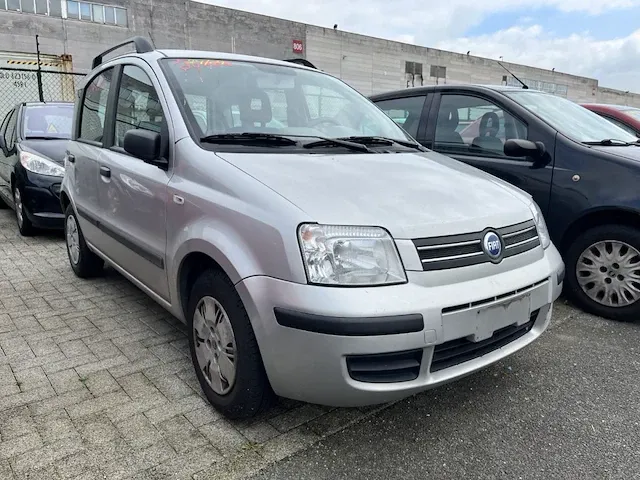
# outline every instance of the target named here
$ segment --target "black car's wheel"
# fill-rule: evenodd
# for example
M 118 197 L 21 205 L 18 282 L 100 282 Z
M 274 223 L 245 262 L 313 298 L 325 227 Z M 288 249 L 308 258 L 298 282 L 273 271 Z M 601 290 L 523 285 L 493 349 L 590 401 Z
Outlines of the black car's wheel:
M 85 242 L 84 237 L 80 229 L 75 213 L 71 204 L 66 207 L 65 216 L 65 237 L 67 250 L 71 266 L 75 274 L 81 278 L 88 278 L 100 275 L 103 271 L 104 265 L 104 261 L 89 249 Z
M 568 293 L 576 303 L 586 311 L 611 319 L 623 321 L 640 320 L 640 230 L 630 227 L 618 225 L 606 225 L 593 228 L 578 237 L 569 248 L 566 256 Z
M 245 418 L 254 416 L 269 407 L 275 397 L 265 372 L 257 342 L 248 315 L 234 286 L 224 273 L 216 270 L 210 270 L 205 272 L 197 279 L 192 288 L 188 308 L 189 343 L 192 359 L 200 385 L 211 404 L 229 418 Z
M 36 230 L 35 228 L 27 216 L 24 203 L 25 199 L 23 190 L 18 186 L 13 187 L 13 194 L 16 219 L 19 231 L 22 236 L 31 236 L 35 234 Z

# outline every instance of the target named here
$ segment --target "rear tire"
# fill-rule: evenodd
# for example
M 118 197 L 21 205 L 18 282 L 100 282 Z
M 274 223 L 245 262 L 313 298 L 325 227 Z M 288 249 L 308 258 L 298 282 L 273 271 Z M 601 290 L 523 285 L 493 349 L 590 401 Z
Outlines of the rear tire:
M 71 204 L 66 207 L 65 216 L 65 240 L 70 264 L 75 274 L 81 278 L 89 278 L 102 275 L 104 267 L 104 261 L 89 249 L 86 243 L 78 222 L 75 213 Z
M 569 297 L 580 307 L 587 312 L 617 321 L 631 321 L 640 320 L 640 229 L 621 225 L 605 225 L 592 228 L 576 238 L 566 252 L 566 290 Z
M 271 406 L 275 398 L 267 377 L 253 329 L 249 317 L 235 288 L 223 272 L 216 270 L 209 270 L 200 275 L 192 287 L 187 311 L 190 350 L 194 367 L 201 387 L 210 403 L 228 418 L 235 419 L 253 417 Z

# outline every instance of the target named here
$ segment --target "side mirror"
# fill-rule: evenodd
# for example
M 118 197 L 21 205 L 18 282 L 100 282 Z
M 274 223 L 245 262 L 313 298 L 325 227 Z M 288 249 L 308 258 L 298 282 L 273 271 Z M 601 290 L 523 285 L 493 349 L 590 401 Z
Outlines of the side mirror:
M 523 139 L 508 139 L 504 145 L 504 152 L 506 156 L 517 157 L 528 156 L 537 159 L 542 159 L 546 152 L 546 148 L 543 142 L 535 142 Z
M 4 137 L 1 134 L 0 137 L 0 151 L 1 149 L 5 157 L 7 157 L 9 156 L 9 152 L 6 145 Z
M 168 163 L 166 159 L 161 158 L 161 136 L 159 133 L 142 129 L 133 129 L 126 132 L 124 138 L 123 147 L 126 152 L 142 160 L 146 163 L 151 164 L 163 169 L 167 169 Z

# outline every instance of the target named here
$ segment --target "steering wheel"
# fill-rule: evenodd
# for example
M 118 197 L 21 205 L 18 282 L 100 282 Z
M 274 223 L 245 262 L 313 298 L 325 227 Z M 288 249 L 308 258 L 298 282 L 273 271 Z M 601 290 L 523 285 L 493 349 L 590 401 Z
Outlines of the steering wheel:
M 334 125 L 339 127 L 342 126 L 339 122 L 331 118 L 327 117 L 318 117 L 318 118 L 310 120 L 307 125 L 307 126 L 312 127 L 314 127 L 321 124 L 329 124 Z

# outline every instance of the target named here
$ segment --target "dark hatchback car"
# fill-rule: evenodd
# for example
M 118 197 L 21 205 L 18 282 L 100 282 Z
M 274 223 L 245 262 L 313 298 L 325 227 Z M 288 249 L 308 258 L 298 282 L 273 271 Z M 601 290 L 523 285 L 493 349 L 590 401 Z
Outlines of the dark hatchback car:
M 640 138 L 640 108 L 609 104 L 580 104 L 584 107 L 594 112 L 630 133 Z
M 538 91 L 503 86 L 441 85 L 407 89 L 371 96 L 373 101 L 426 147 L 483 170 L 528 192 L 540 206 L 547 221 L 552 239 L 563 255 L 567 269 L 565 284 L 567 294 L 585 310 L 611 319 L 632 320 L 640 318 L 640 147 L 637 138 L 594 113 L 564 98 Z
M 60 186 L 64 175 L 64 160 L 67 142 L 70 137 L 73 113 L 73 103 L 64 103 L 21 103 L 9 111 L 0 125 L 0 202 L 14 208 L 20 233 L 25 236 L 32 235 L 39 229 L 63 229 L 64 216 L 60 206 L 59 197 Z

